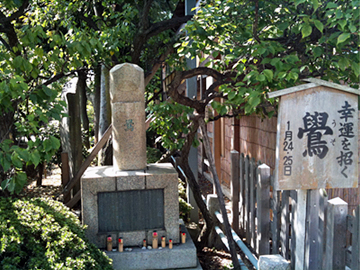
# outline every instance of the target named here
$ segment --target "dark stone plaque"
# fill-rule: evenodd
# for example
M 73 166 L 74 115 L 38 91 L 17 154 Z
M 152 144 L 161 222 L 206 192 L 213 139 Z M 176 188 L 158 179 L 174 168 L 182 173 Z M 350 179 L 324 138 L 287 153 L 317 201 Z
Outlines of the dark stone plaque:
M 112 232 L 124 232 L 145 230 L 160 229 L 164 228 L 164 189 L 153 189 L 151 190 L 134 190 L 115 192 L 104 192 L 98 193 L 98 211 L 99 233 Z

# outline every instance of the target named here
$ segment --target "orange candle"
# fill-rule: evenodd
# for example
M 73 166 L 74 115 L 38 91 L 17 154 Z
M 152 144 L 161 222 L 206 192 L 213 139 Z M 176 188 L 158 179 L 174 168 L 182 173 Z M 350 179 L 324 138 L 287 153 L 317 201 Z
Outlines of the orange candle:
M 181 234 L 181 240 L 182 244 L 186 243 L 186 233 L 184 232 L 182 233 Z
M 153 249 L 157 249 L 158 247 L 158 235 L 156 231 L 154 231 L 153 234 L 152 247 Z
M 173 247 L 173 243 L 172 239 L 169 239 L 169 249 L 172 249 Z
M 162 236 L 161 239 L 161 247 L 164 248 L 166 247 L 166 240 L 165 236 Z
M 118 240 L 118 250 L 119 252 L 123 252 L 123 239 L 120 237 Z
M 112 251 L 112 238 L 110 234 L 107 238 L 107 251 Z

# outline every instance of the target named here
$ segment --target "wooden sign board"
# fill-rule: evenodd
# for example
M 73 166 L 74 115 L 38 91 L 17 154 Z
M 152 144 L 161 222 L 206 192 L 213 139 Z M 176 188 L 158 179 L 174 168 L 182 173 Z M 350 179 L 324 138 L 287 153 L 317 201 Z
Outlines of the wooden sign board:
M 358 100 L 359 90 L 336 84 L 316 79 L 309 79 L 312 83 L 302 85 L 270 93 L 269 97 L 281 96 L 279 107 L 277 134 L 275 181 L 275 190 L 281 190 L 333 188 L 350 188 L 358 186 Z

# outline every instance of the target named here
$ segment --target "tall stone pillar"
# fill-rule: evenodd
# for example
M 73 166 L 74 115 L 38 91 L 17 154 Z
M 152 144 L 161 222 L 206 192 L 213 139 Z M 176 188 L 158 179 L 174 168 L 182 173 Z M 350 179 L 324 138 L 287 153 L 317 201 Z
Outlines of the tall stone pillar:
M 117 65 L 110 70 L 110 91 L 112 110 L 112 119 L 113 129 L 112 133 L 113 139 L 113 164 L 115 169 L 120 170 L 142 170 L 146 168 L 146 145 L 145 116 L 144 81 L 144 74 L 142 69 L 138 65 L 126 63 Z

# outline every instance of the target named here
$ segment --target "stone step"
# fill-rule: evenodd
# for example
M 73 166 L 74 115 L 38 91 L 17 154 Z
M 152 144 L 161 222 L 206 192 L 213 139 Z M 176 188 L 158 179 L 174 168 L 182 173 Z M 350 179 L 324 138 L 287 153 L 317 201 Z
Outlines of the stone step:
M 161 249 L 143 249 L 139 247 L 134 247 L 131 251 L 117 252 L 105 252 L 109 258 L 113 259 L 113 268 L 116 270 L 139 270 L 150 269 L 154 270 L 158 269 L 193 270 L 200 270 L 202 269 L 198 261 L 196 248 L 188 232 L 182 223 L 181 228 L 181 232 L 186 232 L 186 244 L 173 244 L 173 249 L 169 249 L 168 247 Z

